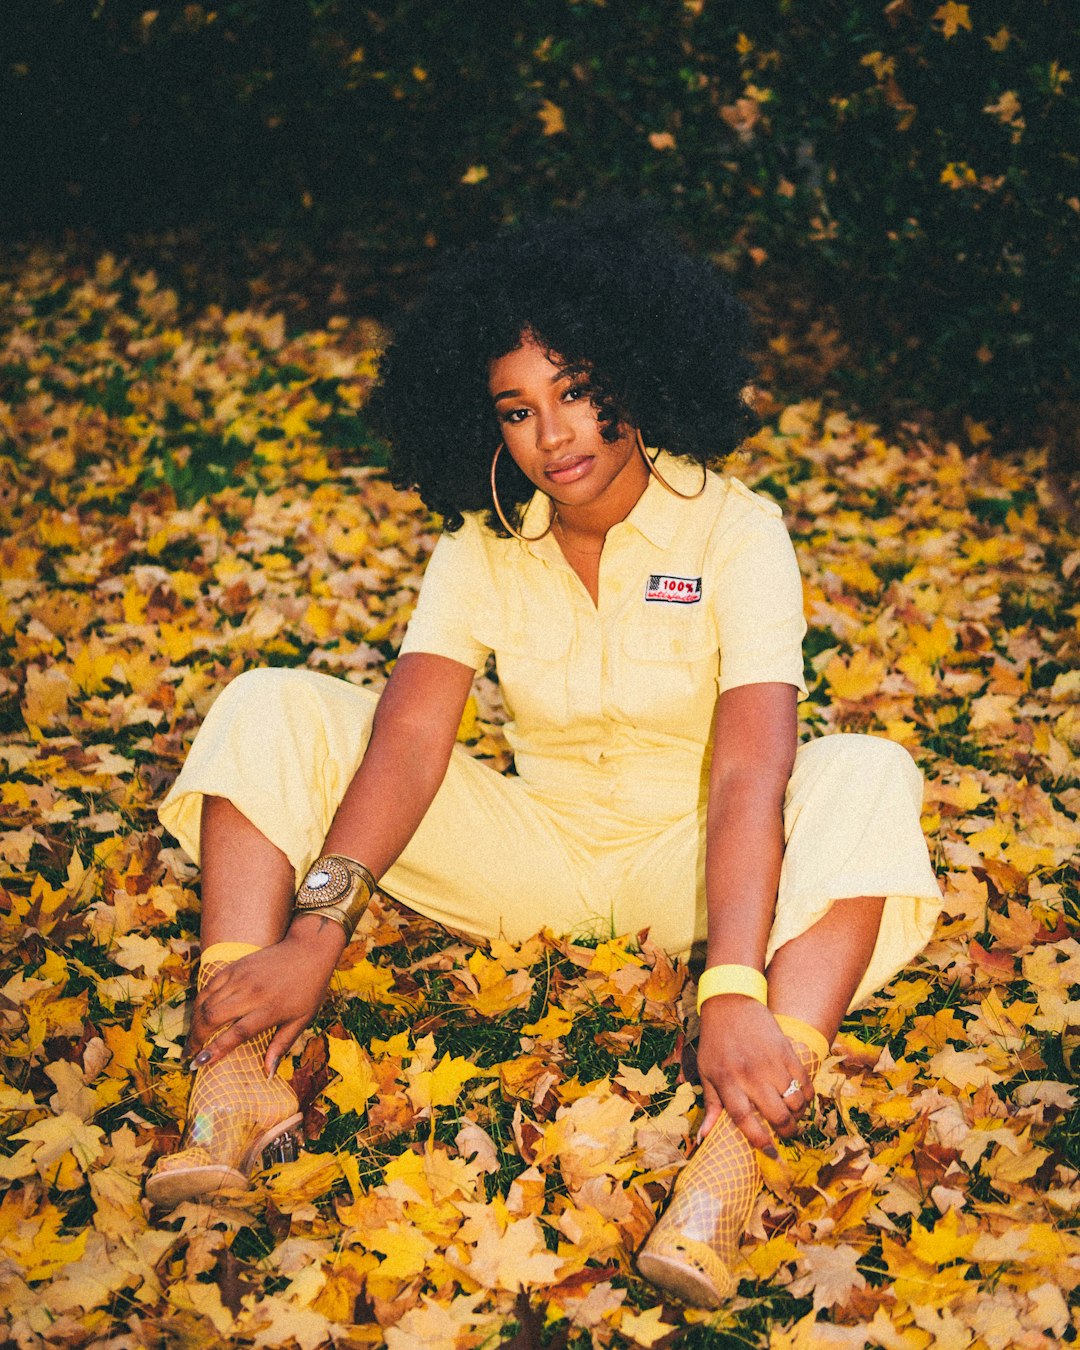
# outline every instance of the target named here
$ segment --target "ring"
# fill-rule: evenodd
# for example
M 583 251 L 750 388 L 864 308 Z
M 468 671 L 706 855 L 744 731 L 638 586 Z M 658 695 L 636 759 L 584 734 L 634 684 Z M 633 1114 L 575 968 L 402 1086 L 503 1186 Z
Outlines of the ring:
M 780 1094 L 782 1098 L 787 1098 L 792 1096 L 801 1091 L 801 1085 L 797 1079 L 792 1079 L 788 1086 Z

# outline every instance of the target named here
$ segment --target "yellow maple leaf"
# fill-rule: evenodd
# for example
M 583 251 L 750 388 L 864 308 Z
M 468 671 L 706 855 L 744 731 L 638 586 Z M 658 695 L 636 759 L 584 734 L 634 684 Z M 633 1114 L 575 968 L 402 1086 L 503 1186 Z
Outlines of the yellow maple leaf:
M 947 0 L 947 3 L 941 5 L 934 13 L 933 20 L 942 24 L 943 37 L 950 39 L 962 28 L 970 31 L 972 27 L 968 5 L 957 3 L 953 0 Z
M 141 1207 L 142 1183 L 141 1167 L 135 1174 L 123 1166 L 112 1165 L 93 1171 L 90 1176 L 90 1186 L 95 1205 L 94 1226 L 98 1232 L 122 1239 L 145 1228 L 148 1223 Z M 148 1145 L 142 1149 L 145 1155 Z
M 104 1134 L 101 1129 L 82 1120 L 72 1112 L 63 1112 L 35 1123 L 11 1136 L 16 1140 L 24 1140 L 33 1147 L 33 1164 L 43 1179 L 66 1190 L 82 1184 L 81 1170 L 86 1170 L 102 1155 Z
M 110 649 L 95 635 L 89 642 L 78 649 L 71 664 L 71 677 L 78 690 L 85 694 L 97 693 L 105 690 L 109 681 L 113 676 L 113 669 L 117 662 L 116 654 Z
M 537 1219 L 530 1215 L 520 1219 L 509 1218 L 503 1205 L 463 1204 L 462 1209 L 470 1217 L 459 1233 L 459 1241 L 448 1249 L 447 1263 L 484 1288 L 516 1292 L 520 1289 L 547 1285 L 554 1282 L 563 1265 L 563 1258 L 547 1250 L 543 1229 Z
M 771 1237 L 765 1242 L 748 1247 L 740 1254 L 760 1280 L 771 1280 L 782 1265 L 795 1262 L 799 1255 L 799 1249 L 786 1234 L 780 1233 Z
M 315 398 L 308 396 L 301 399 L 292 405 L 279 420 L 278 424 L 284 433 L 286 438 L 305 437 L 311 433 L 310 420 L 312 416 L 317 415 L 319 404 Z
M 391 1056 L 397 1059 L 401 1059 L 409 1053 L 410 1032 L 402 1031 L 387 1039 L 374 1038 L 370 1041 L 369 1048 L 371 1055 L 380 1058 Z
M 378 1082 L 373 1071 L 369 1057 L 356 1040 L 331 1036 L 327 1038 L 328 1055 L 330 1068 L 340 1076 L 340 1080 L 324 1089 L 324 1095 L 336 1104 L 341 1111 L 354 1111 L 362 1115 L 366 1110 L 367 1104 L 378 1092 Z
M 102 1035 L 112 1057 L 105 1071 L 109 1076 L 122 1078 L 130 1075 L 138 1089 L 143 1090 L 148 1086 L 148 1067 L 152 1046 L 146 1035 L 144 1020 L 144 1012 L 140 1009 L 132 1018 L 129 1026 L 125 1027 L 119 1024 L 108 1024 L 102 1028 Z
M 939 681 L 930 666 L 917 651 L 909 650 L 902 655 L 896 663 L 899 670 L 909 678 L 917 694 L 921 697 L 931 697 L 936 694 L 939 688 Z
M 668 1086 L 666 1072 L 658 1065 L 653 1065 L 645 1072 L 619 1062 L 619 1071 L 615 1077 L 615 1082 L 633 1092 L 646 1096 L 651 1096 L 657 1092 L 666 1090 Z
M 628 950 L 625 938 L 615 938 L 602 943 L 597 946 L 589 963 L 588 970 L 610 976 L 623 967 L 631 965 L 640 967 L 644 964 L 640 956 Z
M 544 99 L 537 110 L 536 115 L 542 124 L 542 134 L 546 137 L 556 135 L 566 131 L 565 115 L 560 107 L 548 99 Z
M 160 940 L 131 933 L 118 938 L 112 953 L 113 959 L 123 968 L 127 970 L 143 969 L 150 980 L 156 979 L 162 966 L 173 954 Z
M 384 1259 L 379 1268 L 380 1276 L 399 1284 L 412 1278 L 427 1269 L 435 1252 L 435 1247 L 430 1237 L 414 1224 L 399 1223 L 395 1222 L 365 1235 L 365 1245 L 370 1249 L 383 1255 Z
M 406 1073 L 409 1083 L 406 1090 L 409 1100 L 417 1110 L 454 1105 L 465 1084 L 476 1077 L 491 1076 L 493 1071 L 478 1069 L 464 1058 L 444 1055 L 434 1068 L 424 1068 L 415 1061 L 407 1067 Z
M 975 171 L 964 161 L 949 162 L 939 175 L 939 181 L 953 190 L 975 185 L 978 180 Z
M 195 642 L 190 628 L 163 621 L 157 628 L 157 635 L 159 646 L 166 654 L 170 662 L 174 664 L 183 660 L 194 650 Z
M 519 1097 L 530 1101 L 543 1092 L 559 1077 L 557 1068 L 553 1067 L 549 1055 L 543 1053 L 531 1054 L 520 1054 L 497 1065 L 504 1095 L 508 1098 Z
M 865 594 L 876 595 L 881 588 L 881 580 L 866 560 L 861 558 L 851 558 L 837 563 L 832 570 L 848 585 Z
M 636 1344 L 648 1348 L 677 1329 L 677 1324 L 663 1322 L 664 1305 L 658 1305 L 639 1314 L 629 1311 L 624 1314 L 619 1324 L 619 1330 Z
M 22 713 L 27 726 L 32 730 L 55 726 L 67 717 L 69 699 L 76 694 L 75 685 L 68 673 L 61 667 L 51 666 L 43 670 L 35 666 L 27 668 Z
M 431 1350 L 456 1350 L 460 1346 L 487 1343 L 486 1339 L 476 1334 L 478 1329 L 502 1320 L 498 1313 L 477 1311 L 477 1305 L 487 1298 L 485 1291 L 479 1290 L 471 1294 L 461 1294 L 441 1303 L 425 1293 L 420 1304 L 409 1308 L 398 1322 L 384 1332 L 387 1350 L 417 1350 L 421 1347 Z M 340 1318 L 348 1322 L 352 1318 Z
M 927 664 L 934 664 L 953 651 L 955 647 L 956 637 L 943 617 L 939 615 L 931 628 L 915 623 L 908 625 L 908 637 L 913 647 Z
M 961 1231 L 959 1214 L 955 1208 L 950 1208 L 935 1224 L 931 1231 L 914 1222 L 912 1226 L 909 1245 L 913 1254 L 919 1259 L 931 1265 L 945 1266 L 954 1260 L 968 1258 L 978 1237 L 978 1230 L 973 1228 L 969 1231 L 966 1225 Z
M 825 676 L 830 692 L 834 697 L 851 701 L 859 701 L 878 693 L 887 668 L 884 660 L 873 656 L 865 648 L 859 648 L 849 660 L 838 654 L 832 657 L 825 668 Z
M 60 1237 L 60 1230 L 66 1216 L 54 1205 L 48 1202 L 40 1213 L 16 1225 L 9 1226 L 7 1221 L 1 1225 L 7 1229 L 3 1238 L 5 1254 L 21 1267 L 25 1280 L 36 1281 L 51 1279 L 72 1264 L 80 1260 L 86 1248 L 89 1236 L 88 1229 L 69 1237 Z M 5 1200 L 5 1213 L 2 1218 L 9 1221 L 18 1215 L 14 1209 L 9 1210 Z
M 309 604 L 303 616 L 303 624 L 312 634 L 317 642 L 324 642 L 335 630 L 336 606 L 326 604 L 313 600 Z
M 965 1024 L 960 1020 L 952 1009 L 943 1008 L 929 1015 L 918 1016 L 913 1019 L 912 1028 L 906 1038 L 907 1053 L 921 1049 L 931 1049 L 935 1052 L 943 1048 L 950 1041 L 966 1042 L 967 1038 Z
M 338 970 L 334 977 L 334 986 L 354 994 L 367 1002 L 396 1006 L 406 1005 L 406 1001 L 393 993 L 394 971 L 388 966 L 377 966 L 366 957 L 347 968 Z
M 332 1153 L 312 1153 L 302 1152 L 297 1159 L 274 1166 L 267 1174 L 266 1184 L 276 1206 L 284 1212 L 291 1213 L 328 1193 L 334 1184 L 344 1173 L 336 1155 Z
M 524 1025 L 522 1029 L 524 1034 L 545 1039 L 557 1039 L 562 1037 L 570 1030 L 574 1023 L 574 1014 L 561 1007 L 550 1007 L 538 1021 Z
M 1027 1180 L 1035 1174 L 1050 1155 L 1050 1150 L 1031 1146 L 1028 1140 L 1028 1130 L 1018 1137 L 1026 1145 L 1022 1151 L 1015 1152 L 1009 1147 L 997 1146 L 990 1158 L 983 1160 L 983 1171 L 989 1179 L 998 1184 L 1018 1183 Z
M 524 1006 L 531 998 L 534 981 L 524 969 L 508 973 L 499 961 L 490 959 L 482 952 L 478 950 L 471 954 L 466 963 L 467 968 L 476 983 L 476 990 L 463 993 L 460 1001 L 473 1008 L 483 1016 L 494 1017 Z

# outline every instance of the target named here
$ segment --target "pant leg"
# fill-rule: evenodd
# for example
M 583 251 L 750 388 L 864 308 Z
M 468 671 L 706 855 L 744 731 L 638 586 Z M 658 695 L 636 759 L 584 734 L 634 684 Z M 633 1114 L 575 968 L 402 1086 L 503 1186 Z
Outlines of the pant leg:
M 159 809 L 160 818 L 195 862 L 199 859 L 202 798 L 207 794 L 226 798 L 291 860 L 299 882 L 320 851 L 335 811 L 362 758 L 369 736 L 378 696 L 343 680 L 305 670 L 269 668 L 246 672 L 232 681 L 211 707 L 178 778 Z M 569 854 L 555 822 L 521 780 L 499 774 L 459 749 L 454 751 L 443 784 L 413 839 L 379 884 L 388 893 L 428 917 L 481 938 L 523 939 L 546 925 L 561 933 L 578 930 L 597 921 L 579 859 Z
M 917 766 L 903 747 L 880 737 L 837 733 L 800 745 L 784 800 L 785 850 L 766 958 L 821 919 L 836 900 L 859 896 L 886 897 L 877 943 L 870 964 L 850 1006 L 859 1006 L 906 964 L 930 941 L 942 902 L 920 823 L 922 780 Z M 624 932 L 648 926 L 655 942 L 684 957 L 693 943 L 704 941 L 708 933 L 705 894 L 705 808 L 653 837 L 643 836 L 629 861 L 617 915 Z
M 767 961 L 779 947 L 813 926 L 839 898 L 885 896 L 880 929 L 872 958 L 849 1007 L 858 1007 L 884 985 L 930 941 L 943 902 L 921 827 L 922 775 L 908 752 L 894 741 L 867 735 L 836 733 L 805 743 L 799 750 L 785 799 L 785 846 L 776 917 L 769 939 Z

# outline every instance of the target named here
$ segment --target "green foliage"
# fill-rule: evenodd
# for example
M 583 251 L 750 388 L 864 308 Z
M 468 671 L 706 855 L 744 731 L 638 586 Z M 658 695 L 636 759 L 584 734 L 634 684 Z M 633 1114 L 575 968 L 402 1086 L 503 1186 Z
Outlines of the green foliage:
M 1064 0 L 820 1 L 520 0 L 513 5 L 268 0 L 147 10 L 130 0 L 50 0 L 46 24 L 39 3 L 17 0 L 6 16 L 12 56 L 0 74 L 0 92 L 18 115 L 0 159 L 22 228 L 77 223 L 125 227 L 211 220 L 298 230 L 317 246 L 346 227 L 392 266 L 531 210 L 608 192 L 657 198 L 690 238 L 740 274 L 743 284 L 798 282 L 837 307 L 857 368 L 835 372 L 853 398 L 893 396 L 966 417 L 975 442 L 985 427 L 1025 435 L 1040 408 L 1075 400 L 1080 282 L 1075 264 L 1080 227 L 1076 156 L 1080 80 L 1065 60 L 1076 17 Z

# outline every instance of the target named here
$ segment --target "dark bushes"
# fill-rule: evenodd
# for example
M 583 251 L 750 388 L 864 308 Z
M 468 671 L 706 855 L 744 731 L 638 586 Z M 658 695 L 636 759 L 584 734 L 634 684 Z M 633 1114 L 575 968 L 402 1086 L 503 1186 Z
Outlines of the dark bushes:
M 89 225 L 112 232 L 206 221 L 249 232 L 287 226 L 317 241 L 348 228 L 390 262 L 463 238 L 529 209 L 611 192 L 656 197 L 688 235 L 731 267 L 816 293 L 836 304 L 857 359 L 868 396 L 890 395 L 965 415 L 976 440 L 980 425 L 1024 436 L 1039 412 L 1076 403 L 1080 220 L 1080 71 L 1067 68 L 1077 23 L 1067 0 L 980 0 L 972 4 L 846 0 L 514 0 L 355 4 L 350 0 L 249 0 L 148 10 L 130 0 L 10 0 L 4 16 L 11 56 L 0 75 L 9 131 L 0 140 L 11 232 Z

